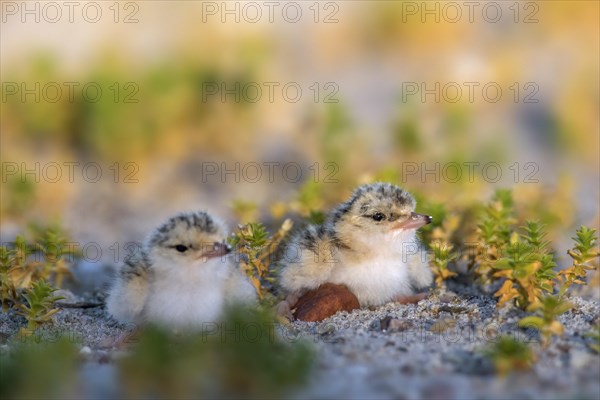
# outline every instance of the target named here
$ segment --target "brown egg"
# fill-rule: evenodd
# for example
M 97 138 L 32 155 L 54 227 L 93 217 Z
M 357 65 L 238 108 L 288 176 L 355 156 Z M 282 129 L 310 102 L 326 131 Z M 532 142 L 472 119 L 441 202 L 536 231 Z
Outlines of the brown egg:
M 315 322 L 325 319 L 339 311 L 351 311 L 361 307 L 357 298 L 346 286 L 327 283 L 317 288 L 306 293 L 298 300 L 294 314 L 295 318 L 302 321 Z

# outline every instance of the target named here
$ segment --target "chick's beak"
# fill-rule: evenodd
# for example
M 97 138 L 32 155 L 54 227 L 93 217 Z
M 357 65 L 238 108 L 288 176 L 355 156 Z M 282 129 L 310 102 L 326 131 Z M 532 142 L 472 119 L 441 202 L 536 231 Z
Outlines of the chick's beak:
M 393 229 L 403 229 L 401 230 L 417 229 L 423 226 L 428 224 L 432 222 L 432 217 L 427 215 L 420 214 L 412 212 L 409 218 L 405 220 L 400 222 L 393 227 Z
M 211 258 L 223 256 L 231 252 L 231 247 L 225 243 L 219 242 L 215 242 L 212 246 L 206 250 L 208 251 L 204 251 L 202 256 L 207 258 Z

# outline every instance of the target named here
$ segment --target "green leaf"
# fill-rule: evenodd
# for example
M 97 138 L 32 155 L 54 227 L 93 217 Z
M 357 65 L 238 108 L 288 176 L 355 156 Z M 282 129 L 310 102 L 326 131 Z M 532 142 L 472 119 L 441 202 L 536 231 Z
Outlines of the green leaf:
M 505 270 L 512 269 L 513 267 L 513 265 L 509 259 L 505 258 L 497 259 L 493 266 L 496 269 Z
M 537 329 L 541 329 L 544 325 L 544 321 L 541 317 L 533 316 L 529 316 L 522 319 L 518 322 L 518 326 L 521 327 L 528 328 L 533 327 Z

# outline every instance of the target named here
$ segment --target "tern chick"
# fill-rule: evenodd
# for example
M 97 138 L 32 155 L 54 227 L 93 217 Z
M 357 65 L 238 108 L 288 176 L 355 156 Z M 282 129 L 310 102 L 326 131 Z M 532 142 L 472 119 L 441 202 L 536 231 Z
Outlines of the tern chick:
M 361 306 L 378 306 L 393 300 L 401 301 L 413 295 L 415 290 L 429 286 L 432 282 L 432 273 L 428 265 L 428 258 L 416 236 L 416 229 L 431 222 L 431 217 L 415 213 L 416 201 L 410 193 L 394 185 L 386 183 L 375 183 L 361 186 L 355 190 L 349 199 L 335 208 L 327 217 L 323 225 L 310 225 L 292 239 L 286 253 L 287 262 L 281 272 L 280 281 L 291 307 L 297 298 L 305 292 L 316 288 L 325 283 L 343 284 L 356 295 Z
M 138 254 L 128 259 L 117 274 L 116 280 L 107 300 L 107 310 L 117 321 L 124 322 L 142 323 L 149 322 L 175 328 L 198 327 L 205 323 L 219 320 L 226 306 L 233 304 L 250 304 L 256 301 L 256 291 L 228 254 L 231 250 L 225 243 L 226 231 L 222 223 L 204 211 L 180 214 L 171 218 L 151 234 Z

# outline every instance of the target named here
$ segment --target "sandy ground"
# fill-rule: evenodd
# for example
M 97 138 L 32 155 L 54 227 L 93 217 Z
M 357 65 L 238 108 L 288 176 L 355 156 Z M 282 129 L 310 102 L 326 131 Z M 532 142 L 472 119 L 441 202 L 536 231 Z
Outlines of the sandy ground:
M 391 303 L 373 310 L 366 309 L 339 313 L 320 323 L 295 322 L 278 328 L 279 334 L 287 341 L 308 340 L 316 350 L 317 361 L 308 385 L 293 394 L 295 398 L 382 398 L 407 399 L 454 398 L 458 399 L 481 398 L 565 398 L 600 399 L 600 356 L 589 348 L 590 339 L 586 335 L 600 320 L 600 302 L 596 299 L 571 298 L 574 308 L 559 318 L 566 328 L 564 336 L 554 339 L 548 348 L 541 350 L 536 332 L 516 328 L 516 322 L 525 315 L 522 311 L 509 307 L 497 310 L 493 297 L 477 288 L 454 284 L 449 289 L 414 304 L 403 305 Z M 80 340 L 81 352 L 87 361 L 80 373 L 86 387 L 92 397 L 116 397 L 114 381 L 116 377 L 110 361 L 117 354 L 122 357 L 122 349 L 115 349 L 115 343 L 126 340 L 133 327 L 120 325 L 110 319 L 102 307 L 87 308 L 65 308 L 55 316 L 55 324 L 37 332 L 36 338 L 47 340 L 64 334 Z M 532 370 L 503 377 L 496 376 L 490 363 L 482 354 L 482 350 L 501 334 L 511 335 L 519 340 L 529 342 L 540 356 Z M 0 330 L 3 351 L 9 351 L 24 320 L 12 313 L 1 313 Z

